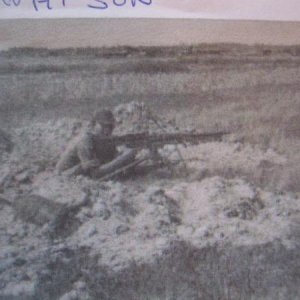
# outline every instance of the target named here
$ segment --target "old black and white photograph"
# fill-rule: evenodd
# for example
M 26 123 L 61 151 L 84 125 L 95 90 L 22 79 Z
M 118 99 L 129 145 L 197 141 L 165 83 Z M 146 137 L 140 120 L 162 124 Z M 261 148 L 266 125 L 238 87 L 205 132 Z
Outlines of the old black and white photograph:
M 300 23 L 277 21 L 230 21 L 182 19 L 7 19 L 1 21 L 0 84 L 0 299 L 7 300 L 211 300 L 300 300 L 300 147 Z

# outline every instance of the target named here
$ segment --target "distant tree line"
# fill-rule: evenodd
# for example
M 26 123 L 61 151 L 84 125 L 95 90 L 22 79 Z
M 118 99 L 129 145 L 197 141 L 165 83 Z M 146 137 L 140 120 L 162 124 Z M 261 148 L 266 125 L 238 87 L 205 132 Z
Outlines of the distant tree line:
M 0 53 L 1 56 L 12 57 L 21 55 L 24 56 L 38 57 L 75 56 L 84 56 L 104 58 L 117 57 L 137 56 L 152 57 L 186 56 L 217 55 L 222 55 L 234 52 L 248 53 L 248 54 L 265 56 L 277 54 L 282 54 L 296 56 L 300 56 L 300 45 L 290 46 L 279 46 L 259 45 L 249 46 L 251 45 L 228 44 L 200 44 L 198 45 L 163 46 L 143 46 L 137 47 L 127 46 L 107 47 L 95 48 L 91 47 L 71 48 L 54 49 L 26 47 L 19 48 L 15 47 L 8 50 L 2 51 Z

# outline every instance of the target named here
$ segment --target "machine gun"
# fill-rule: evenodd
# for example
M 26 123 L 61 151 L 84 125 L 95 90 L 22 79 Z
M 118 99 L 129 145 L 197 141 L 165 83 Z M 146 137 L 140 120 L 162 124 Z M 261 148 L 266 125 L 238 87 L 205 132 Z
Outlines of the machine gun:
M 223 136 L 229 133 L 225 132 L 201 133 L 171 133 L 155 134 L 151 134 L 147 133 L 128 134 L 119 136 L 105 137 L 101 138 L 106 145 L 110 143 L 117 147 L 117 146 L 124 145 L 130 148 L 137 148 L 139 149 L 146 148 L 150 149 L 163 147 L 164 145 L 177 144 L 198 144 L 202 142 L 221 141 Z
M 147 160 L 162 161 L 157 149 L 159 149 L 166 145 L 176 145 L 181 144 L 185 145 L 190 144 L 194 145 L 205 142 L 217 141 L 221 141 L 224 135 L 228 134 L 228 132 L 197 133 L 193 132 L 181 133 L 173 133 L 152 134 L 146 133 L 129 134 L 118 136 L 106 137 L 100 138 L 104 144 L 111 144 L 116 147 L 124 145 L 131 149 L 149 149 L 150 153 L 145 157 L 129 161 L 126 156 L 104 166 L 103 171 L 106 175 L 100 176 L 99 180 L 107 180 L 119 174 L 123 173 Z M 176 149 L 182 161 L 184 160 L 178 148 Z

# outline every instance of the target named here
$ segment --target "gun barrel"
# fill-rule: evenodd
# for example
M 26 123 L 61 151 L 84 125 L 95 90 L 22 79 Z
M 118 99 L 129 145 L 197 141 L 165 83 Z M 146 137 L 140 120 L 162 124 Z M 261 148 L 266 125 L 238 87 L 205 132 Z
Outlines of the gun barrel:
M 152 134 L 146 133 L 128 134 L 120 136 L 114 136 L 110 138 L 104 138 L 103 141 L 112 143 L 116 146 L 125 145 L 131 148 L 146 148 L 154 146 L 162 146 L 168 144 L 183 144 L 187 143 L 192 144 L 197 144 L 203 142 L 220 141 L 224 135 L 228 134 L 228 132 L 213 132 L 211 133 L 174 133 Z

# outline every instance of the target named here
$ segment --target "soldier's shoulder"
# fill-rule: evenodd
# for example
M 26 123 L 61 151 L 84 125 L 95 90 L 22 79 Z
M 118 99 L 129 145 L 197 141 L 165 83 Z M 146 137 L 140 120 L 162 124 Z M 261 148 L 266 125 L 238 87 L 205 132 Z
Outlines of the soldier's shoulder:
M 76 140 L 76 144 L 79 146 L 86 145 L 93 143 L 93 135 L 92 133 L 88 131 L 83 131 L 85 132 L 80 133 Z

